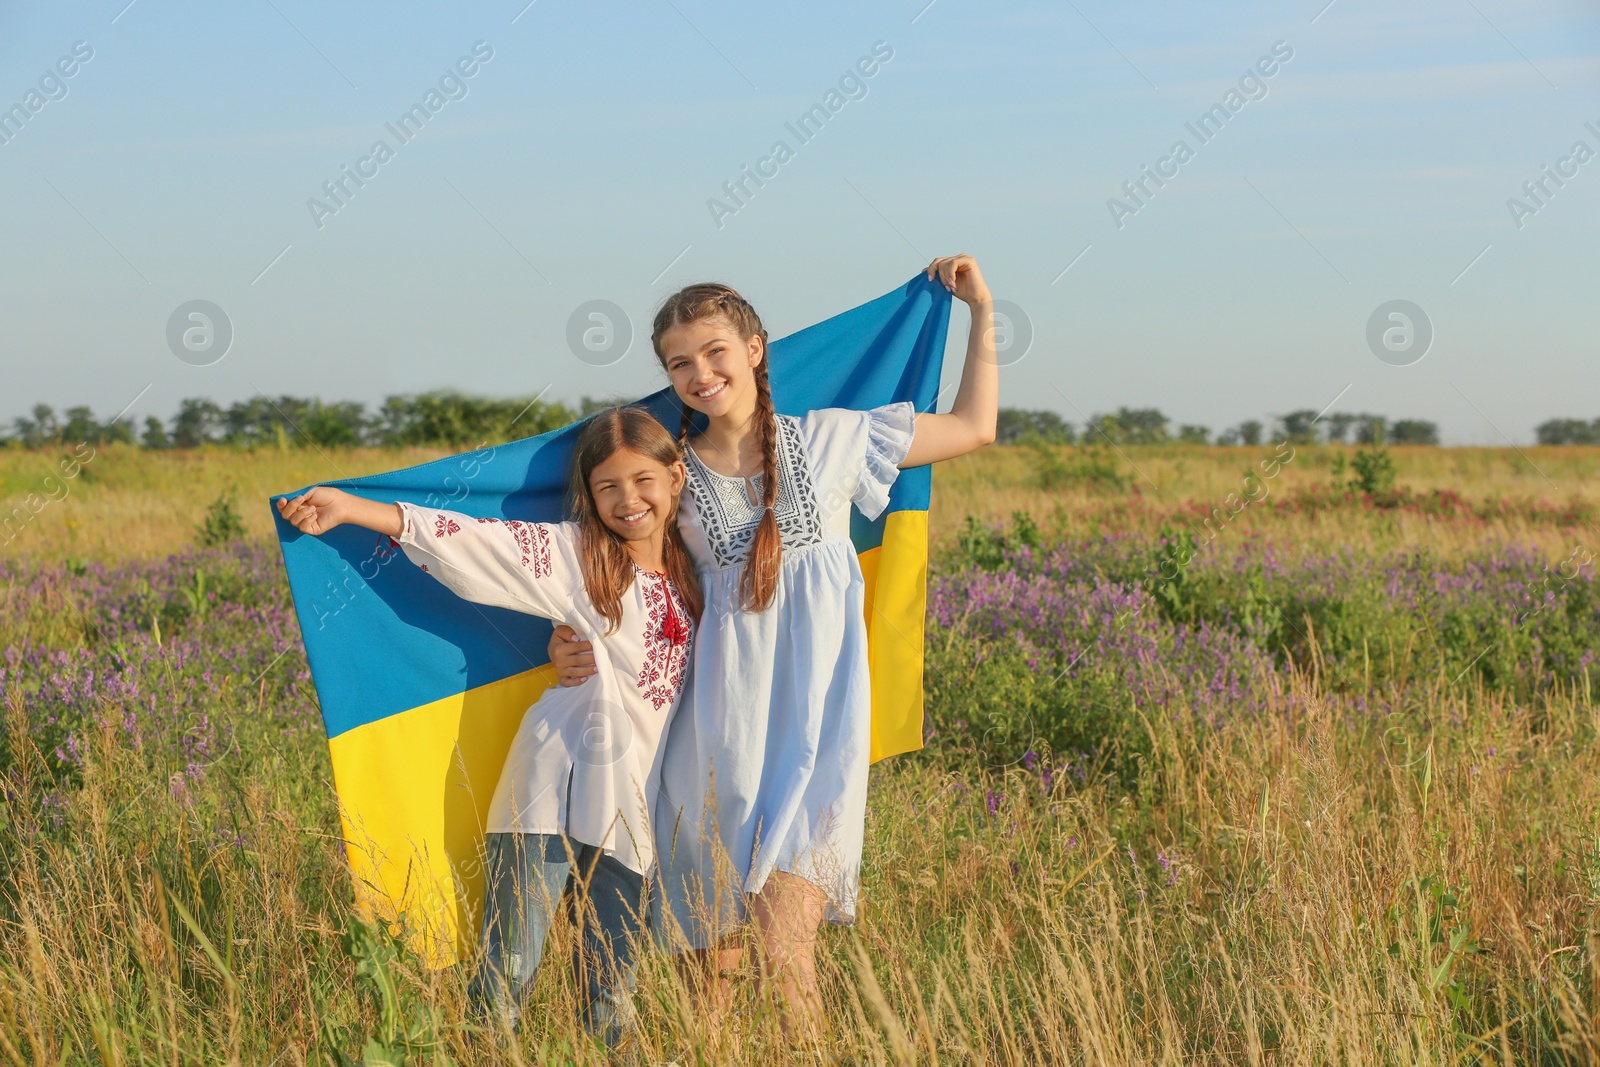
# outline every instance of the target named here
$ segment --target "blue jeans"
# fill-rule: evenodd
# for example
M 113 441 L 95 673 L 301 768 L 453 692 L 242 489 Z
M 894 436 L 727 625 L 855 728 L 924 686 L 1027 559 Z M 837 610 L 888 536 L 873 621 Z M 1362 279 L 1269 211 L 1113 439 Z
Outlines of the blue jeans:
M 595 847 L 550 834 L 489 833 L 486 842 L 487 854 L 481 961 L 467 992 L 473 1010 L 515 1029 L 541 958 L 545 940 L 564 893 L 571 892 L 580 934 L 572 964 L 581 1002 L 581 1017 L 587 1029 L 615 1045 L 632 1026 L 635 1019 L 631 996 L 635 969 L 634 948 L 643 914 L 644 878 Z

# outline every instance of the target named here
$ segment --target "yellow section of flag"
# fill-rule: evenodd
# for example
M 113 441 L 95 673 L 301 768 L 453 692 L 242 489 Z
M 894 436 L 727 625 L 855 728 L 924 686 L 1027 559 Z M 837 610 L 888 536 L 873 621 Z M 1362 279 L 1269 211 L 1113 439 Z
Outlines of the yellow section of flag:
M 872 714 L 870 758 L 873 762 L 923 747 L 923 671 L 928 539 L 928 512 L 904 510 L 887 515 L 881 546 L 858 555 L 866 583 L 866 615 L 872 696 Z M 879 567 L 885 553 L 892 564 Z
M 363 725 L 334 737 L 329 743 L 348 857 L 355 878 L 358 912 L 364 919 L 398 925 L 414 949 L 434 966 L 447 966 L 475 952 L 483 897 L 483 826 L 504 760 L 525 712 L 556 679 L 553 667 L 546 665 Z M 928 513 L 902 510 L 888 515 L 882 545 L 858 556 L 865 580 L 872 696 L 871 760 L 922 748 L 923 711 L 922 688 Z M 880 566 L 887 551 L 890 566 Z
M 553 666 L 546 665 L 349 730 L 329 741 L 348 859 L 355 879 L 358 913 L 365 918 L 400 925 L 413 948 L 434 966 L 447 966 L 474 949 L 483 894 L 483 825 L 508 749 L 525 712 L 556 679 Z

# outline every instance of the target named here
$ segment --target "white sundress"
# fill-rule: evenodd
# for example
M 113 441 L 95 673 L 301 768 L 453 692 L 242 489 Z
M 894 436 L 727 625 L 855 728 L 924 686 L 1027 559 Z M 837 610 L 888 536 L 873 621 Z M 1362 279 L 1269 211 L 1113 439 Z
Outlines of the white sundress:
M 617 631 L 606 635 L 607 622 L 586 594 L 579 558 L 579 526 L 569 522 L 555 524 L 479 518 L 402 503 L 404 523 L 399 543 L 408 558 L 464 599 L 564 622 L 592 640 L 597 674 L 581 687 L 550 686 L 524 714 L 497 783 L 486 822 L 486 832 L 563 833 L 575 841 L 601 848 L 635 873 L 649 875 L 655 858 L 649 818 L 659 775 L 662 736 L 683 689 L 695 624 L 673 583 L 663 575 L 635 568 L 635 580 L 621 598 L 622 616 Z
M 705 602 L 689 686 L 664 743 L 656 826 L 662 907 L 656 914 L 660 936 L 675 927 L 694 949 L 708 947 L 744 920 L 744 894 L 759 892 L 774 868 L 802 876 L 826 891 L 829 921 L 853 922 L 858 891 L 870 750 L 870 695 L 863 577 L 849 533 L 852 504 L 870 519 L 881 514 L 913 436 L 915 410 L 906 402 L 865 411 L 833 408 L 812 411 L 802 418 L 778 416 L 778 492 L 775 513 L 784 547 L 776 594 L 768 610 L 754 614 L 739 607 L 743 565 L 762 513 L 741 480 L 711 472 L 690 449 L 687 483 L 680 507 L 680 529 L 699 572 Z M 751 480 L 759 502 L 760 476 Z

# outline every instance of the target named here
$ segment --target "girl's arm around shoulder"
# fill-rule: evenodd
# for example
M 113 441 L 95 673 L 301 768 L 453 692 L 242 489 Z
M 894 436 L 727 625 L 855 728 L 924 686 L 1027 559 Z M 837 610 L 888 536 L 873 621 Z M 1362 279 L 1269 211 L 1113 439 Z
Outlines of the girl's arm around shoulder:
M 965 455 L 995 440 L 998 411 L 999 385 L 993 326 L 993 298 L 973 256 L 964 254 L 936 259 L 925 269 L 930 277 L 937 276 L 955 296 L 970 306 L 971 318 L 968 347 L 958 391 L 949 413 L 918 413 L 912 443 L 899 467 L 905 469 Z

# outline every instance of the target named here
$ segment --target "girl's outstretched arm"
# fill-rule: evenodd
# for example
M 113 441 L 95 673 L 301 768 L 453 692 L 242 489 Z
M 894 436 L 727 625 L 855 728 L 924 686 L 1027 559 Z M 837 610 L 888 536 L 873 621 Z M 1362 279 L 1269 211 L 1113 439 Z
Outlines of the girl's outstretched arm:
M 332 487 L 316 486 L 294 499 L 279 498 L 277 504 L 281 517 L 302 532 L 319 536 L 344 523 L 352 523 L 392 537 L 399 537 L 404 526 L 400 506 L 394 502 L 386 503 L 366 499 Z
M 925 270 L 931 279 L 936 276 L 955 296 L 970 306 L 971 322 L 967 352 L 958 391 L 949 413 L 920 413 L 916 416 L 913 440 L 907 455 L 899 465 L 902 469 L 954 458 L 971 452 L 995 440 L 999 394 L 999 380 L 993 329 L 993 300 L 974 257 L 965 254 L 935 259 Z

